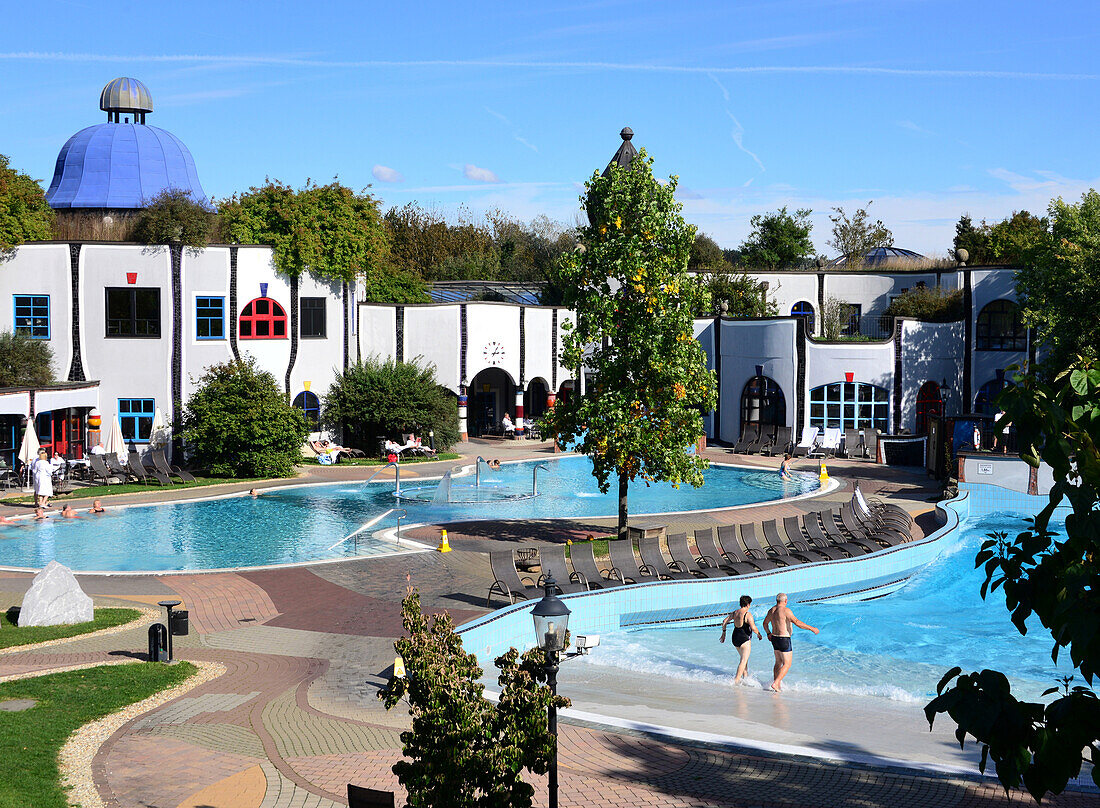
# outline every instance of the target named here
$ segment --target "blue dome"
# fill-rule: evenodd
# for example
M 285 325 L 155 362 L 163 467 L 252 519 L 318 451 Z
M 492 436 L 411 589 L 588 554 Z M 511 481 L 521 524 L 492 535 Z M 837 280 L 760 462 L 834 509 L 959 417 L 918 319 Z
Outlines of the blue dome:
M 105 123 L 86 128 L 73 135 L 62 148 L 58 156 L 52 181 L 46 195 L 47 202 L 54 209 L 81 208 L 142 208 L 165 189 L 178 189 L 190 192 L 192 200 L 210 205 L 200 183 L 193 158 L 186 146 L 176 137 L 163 129 L 142 124 L 120 123 Z

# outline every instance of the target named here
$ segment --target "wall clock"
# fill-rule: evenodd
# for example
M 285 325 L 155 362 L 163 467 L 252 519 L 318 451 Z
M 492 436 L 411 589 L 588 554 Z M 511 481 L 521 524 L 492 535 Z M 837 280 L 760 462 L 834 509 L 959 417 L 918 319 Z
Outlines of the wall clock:
M 495 341 L 490 341 L 485 346 L 483 350 L 483 357 L 485 362 L 490 365 L 497 366 L 502 364 L 504 360 L 505 350 L 504 346 Z

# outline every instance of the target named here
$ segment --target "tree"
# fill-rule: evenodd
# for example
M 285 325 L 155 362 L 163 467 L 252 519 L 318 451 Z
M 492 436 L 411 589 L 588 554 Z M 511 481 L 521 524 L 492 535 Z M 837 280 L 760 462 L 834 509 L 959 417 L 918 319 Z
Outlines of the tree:
M 840 340 L 849 324 L 851 312 L 851 304 L 831 296 L 826 298 L 821 315 L 822 323 L 822 339 L 830 341 Z
M 727 309 L 722 313 L 729 317 L 742 318 L 775 316 L 779 313 L 777 304 L 767 296 L 767 282 L 758 281 L 744 273 L 731 273 L 719 272 L 706 278 L 705 293 L 701 307 L 696 309 L 697 316 L 707 316 L 721 311 L 721 304 L 726 303 Z
M 1100 319 L 1096 315 L 1097 302 L 1100 298 L 1100 194 L 1090 189 L 1076 205 L 1058 198 L 1049 205 L 1049 234 L 1030 254 L 1029 259 L 1014 277 L 1025 324 L 1036 329 L 1038 340 L 1049 352 L 1051 367 L 1064 367 L 1073 356 L 1100 345 Z
M 211 366 L 198 381 L 198 388 L 188 401 L 182 418 L 181 435 L 194 462 L 220 477 L 285 477 L 294 475 L 293 467 L 301 458 L 301 447 L 307 432 L 302 412 L 289 404 L 272 374 L 258 369 L 254 359 L 247 358 Z
M 1084 355 L 1050 369 L 1031 368 L 1026 374 L 1018 374 L 997 401 L 1006 414 L 996 424 L 997 430 L 1012 423 L 1024 445 L 1020 456 L 1035 468 L 1042 460 L 1052 468 L 1054 482 L 1046 505 L 1012 541 L 1005 532 L 992 534 L 977 555 L 976 566 L 984 566 L 983 598 L 1000 588 L 1014 624 L 1022 635 L 1032 614 L 1050 634 L 1054 661 L 1064 652 L 1089 686 L 1100 672 L 1100 487 L 1100 364 L 1094 355 Z M 981 770 L 991 758 L 1005 788 L 1024 786 L 1037 801 L 1049 792 L 1060 793 L 1081 768 L 1083 748 L 1091 753 L 1093 781 L 1100 785 L 1100 701 L 1089 687 L 1072 686 L 1072 676 L 1043 696 L 1061 694 L 1050 703 L 1018 701 L 1005 674 L 991 669 L 964 675 L 957 666 L 943 677 L 937 690 L 939 695 L 924 708 L 931 727 L 937 715 L 945 712 L 958 726 L 956 736 L 963 745 L 968 734 L 982 745 Z M 1049 525 L 1055 509 L 1065 499 L 1073 510 L 1065 519 L 1065 537 L 1056 536 Z
M 437 450 L 447 449 L 459 440 L 456 398 L 454 394 L 437 384 L 434 366 L 420 364 L 419 357 L 407 363 L 368 357 L 337 376 L 325 397 L 324 416 L 327 423 L 346 426 L 345 438 L 352 446 L 374 453 L 376 438 L 381 435 L 396 437 L 405 432 L 413 432 L 426 439 L 428 431 L 433 431 Z
M 808 209 L 800 209 L 791 214 L 785 206 L 773 213 L 758 214 L 749 219 L 753 231 L 740 247 L 741 262 L 747 267 L 773 270 L 800 265 L 815 252 L 810 235 L 813 226 L 809 218 L 812 212 Z
M 849 217 L 841 207 L 833 207 L 834 214 L 829 217 L 833 224 L 832 239 L 827 243 L 847 258 L 845 269 L 860 269 L 864 264 L 866 254 L 874 248 L 893 246 L 893 234 L 880 220 L 870 221 L 867 209 L 872 203 L 868 202 L 867 207 L 859 208 Z
M 48 341 L 32 338 L 27 335 L 5 331 L 0 333 L 0 387 L 41 387 L 54 383 L 53 360 L 53 353 Z
M 198 253 L 208 245 L 216 220 L 214 212 L 207 206 L 192 199 L 190 191 L 169 188 L 162 191 L 138 214 L 133 237 L 138 241 L 148 245 L 158 245 L 179 243 Z
M 956 224 L 956 232 L 953 242 L 953 250 L 965 249 L 968 254 L 968 264 L 973 265 L 989 265 L 993 259 L 993 254 L 989 234 L 989 226 L 983 221 L 980 226 L 975 226 L 970 215 L 964 212 Z
M 940 287 L 915 286 L 909 289 L 893 299 L 885 311 L 883 316 L 907 317 L 929 322 L 955 322 L 964 318 L 962 289 L 950 290 Z
M 1000 264 L 1020 264 L 1028 261 L 1036 249 L 1048 240 L 1048 219 L 1037 217 L 1026 211 L 1020 211 L 989 228 L 990 247 L 994 261 Z
M 544 653 L 537 647 L 520 656 L 514 648 L 495 660 L 501 696 L 495 705 L 485 698 L 476 656 L 465 652 L 448 613 L 426 617 L 422 612 L 418 593 L 410 589 L 401 606 L 406 636 L 393 643 L 405 666 L 405 676 L 395 676 L 379 695 L 389 710 L 407 697 L 413 726 L 400 734 L 405 758 L 392 766 L 407 794 L 407 804 L 429 808 L 526 808 L 531 805 L 535 790 L 521 778 L 525 769 L 541 775 L 548 771 L 556 740 L 548 731 L 547 710 L 552 703 L 559 709 L 569 706 L 569 699 L 553 695 L 544 683 Z
M 733 269 L 726 259 L 724 252 L 712 238 L 700 233 L 695 236 L 689 256 L 687 267 L 690 272 L 728 272 Z
M 26 241 L 45 240 L 50 239 L 55 216 L 53 211 L 46 202 L 44 193 L 39 183 L 27 175 L 9 166 L 9 157 L 0 153 L 0 260 L 10 257 L 15 247 Z
M 565 256 L 557 271 L 565 305 L 575 310 L 576 323 L 563 334 L 562 362 L 578 380 L 586 369 L 593 377 L 584 396 L 573 396 L 550 411 L 545 425 L 553 433 L 591 457 L 599 487 L 606 492 L 614 476 L 619 484 L 618 533 L 626 536 L 628 483 L 635 479 L 701 485 L 706 461 L 687 450 L 703 434 L 701 413 L 715 409 L 715 381 L 699 342 L 694 338 L 692 306 L 697 293 L 685 269 L 696 232 L 680 215 L 681 206 L 672 198 L 678 181 L 674 175 L 665 186 L 652 177 L 652 162 L 643 149 L 626 168 L 613 163 L 605 176 L 593 174 L 583 196 L 589 223 L 580 230 L 581 248 Z

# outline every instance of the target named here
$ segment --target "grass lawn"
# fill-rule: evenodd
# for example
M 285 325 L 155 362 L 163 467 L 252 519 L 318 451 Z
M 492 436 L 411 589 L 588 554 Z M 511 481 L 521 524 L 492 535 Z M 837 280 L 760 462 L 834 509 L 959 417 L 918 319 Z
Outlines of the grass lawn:
M 434 457 L 406 457 L 399 460 L 402 466 L 415 463 L 432 462 L 442 460 L 455 460 L 461 458 L 458 453 L 440 453 Z M 337 465 L 340 466 L 378 466 L 383 465 L 388 461 L 372 458 L 364 458 L 360 459 L 341 459 Z
M 58 753 L 70 734 L 81 726 L 182 682 L 196 671 L 195 665 L 184 662 L 172 666 L 156 663 L 140 663 L 79 670 L 8 682 L 0 684 L 0 700 L 35 698 L 37 705 L 20 712 L 0 712 L 0 808 L 66 808 L 69 802 L 59 782 Z
M 0 619 L 0 648 L 6 648 L 77 636 L 106 628 L 122 625 L 137 619 L 141 614 L 137 609 L 121 608 L 103 608 L 94 610 L 94 619 L 89 622 L 70 625 L 18 627 L 12 617 L 15 610 L 6 611 Z
M 137 483 L 125 483 L 110 485 L 100 485 L 77 488 L 71 492 L 64 494 L 58 494 L 51 498 L 51 505 L 54 501 L 89 498 L 96 498 L 110 495 L 143 492 L 176 490 L 202 487 L 221 484 L 252 482 L 259 481 L 266 478 L 220 478 L 199 477 L 193 482 L 180 482 L 176 479 L 172 486 L 164 486 L 154 482 L 149 484 Z M 5 504 L 33 503 L 33 496 L 17 495 L 3 499 Z
M 603 537 L 595 538 L 590 542 L 593 548 L 594 555 L 597 557 L 609 557 L 608 541 L 612 539 L 611 535 Z M 571 546 L 567 546 L 566 551 L 567 558 L 570 554 Z M 633 546 L 636 550 L 638 546 L 636 541 Z M 575 540 L 573 543 L 576 544 L 581 542 Z

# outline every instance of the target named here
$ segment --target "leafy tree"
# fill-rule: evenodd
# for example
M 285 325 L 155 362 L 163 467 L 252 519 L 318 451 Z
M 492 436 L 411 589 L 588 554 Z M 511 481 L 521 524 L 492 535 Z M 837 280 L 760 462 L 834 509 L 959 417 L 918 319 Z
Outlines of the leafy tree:
M 701 271 L 706 272 L 729 272 L 732 268 L 726 259 L 724 252 L 712 238 L 700 233 L 695 236 L 689 256 L 687 268 L 693 272 Z
M 826 298 L 824 307 L 822 311 L 822 339 L 832 341 L 840 340 L 849 324 L 852 309 L 849 303 L 830 296 Z
M 1034 615 L 1051 636 L 1053 660 L 1068 652 L 1071 663 L 1090 686 L 1100 670 L 1100 485 L 1100 362 L 1091 356 L 1077 356 L 1065 370 L 1059 365 L 1045 373 L 1036 367 L 1026 374 L 1017 374 L 997 401 L 1006 414 L 995 426 L 1014 424 L 1023 448 L 1021 455 L 1033 468 L 1044 462 L 1052 468 L 1054 482 L 1046 506 L 1013 541 L 1004 532 L 992 534 L 976 557 L 976 566 L 984 566 L 983 598 L 1001 587 L 1013 623 L 1022 635 L 1028 631 L 1027 620 Z M 1037 801 L 1049 792 L 1060 793 L 1081 770 L 1083 749 L 1091 754 L 1093 780 L 1100 786 L 1100 701 L 1089 687 L 1072 686 L 1072 676 L 1064 680 L 1064 687 L 1048 690 L 1043 696 L 1060 695 L 1049 703 L 1018 701 L 1005 674 L 991 669 L 963 675 L 956 666 L 940 681 L 937 697 L 924 708 L 930 725 L 939 713 L 946 713 L 959 726 L 956 735 L 962 745 L 969 734 L 982 746 L 981 770 L 991 758 L 1005 788 L 1024 786 Z M 1072 510 L 1065 519 L 1065 537 L 1056 536 L 1049 526 L 1056 507 L 1066 499 Z
M 198 381 L 198 388 L 187 402 L 182 420 L 181 434 L 194 461 L 218 477 L 292 477 L 294 464 L 301 460 L 301 449 L 307 430 L 301 411 L 289 404 L 272 374 L 258 369 L 254 359 L 247 358 L 211 366 Z
M 335 181 L 323 186 L 308 181 L 300 191 L 277 181 L 268 181 L 265 185 L 223 201 L 219 207 L 224 234 L 233 242 L 270 245 L 274 251 L 276 268 L 294 278 L 307 271 L 315 278 L 341 282 L 357 282 L 363 286 L 368 300 L 378 299 L 385 302 L 421 302 L 427 298 L 418 277 L 390 277 L 396 274 L 388 260 L 388 242 L 375 197 L 364 191 L 357 193 Z M 392 300 L 407 293 L 413 300 Z
M 782 268 L 798 266 L 814 253 L 814 248 L 810 235 L 813 226 L 809 218 L 812 212 L 808 209 L 800 209 L 791 214 L 785 206 L 773 213 L 759 214 L 753 216 L 750 221 L 752 232 L 740 247 L 741 260 L 746 267 L 774 270 Z
M 618 533 L 626 536 L 628 482 L 634 479 L 701 485 L 705 460 L 686 451 L 703 433 L 700 413 L 715 409 L 715 381 L 699 342 L 693 338 L 693 306 L 697 291 L 685 270 L 695 233 L 680 215 L 681 206 L 673 199 L 677 178 L 662 186 L 652 175 L 652 162 L 643 149 L 626 168 L 612 162 L 605 177 L 595 173 L 586 184 L 585 203 L 589 223 L 579 231 L 583 248 L 565 256 L 557 272 L 565 303 L 576 312 L 576 323 L 563 336 L 562 362 L 578 379 L 586 368 L 595 377 L 584 396 L 574 396 L 552 409 L 546 418 L 547 429 L 592 458 L 595 476 L 602 491 L 608 491 L 611 478 L 618 478 Z
M 964 316 L 963 305 L 963 293 L 962 289 L 950 290 L 940 287 L 915 286 L 909 289 L 893 299 L 885 311 L 884 316 L 905 317 L 913 318 L 928 322 L 953 322 L 961 320 Z
M 569 706 L 569 699 L 552 695 L 545 682 L 543 651 L 536 648 L 520 656 L 514 648 L 495 660 L 501 696 L 496 706 L 483 696 L 482 673 L 475 656 L 465 652 L 448 613 L 426 617 L 422 612 L 418 592 L 410 590 L 401 604 L 406 636 L 393 644 L 405 665 L 405 677 L 394 677 L 379 695 L 389 710 L 407 697 L 413 726 L 401 734 L 405 758 L 392 766 L 407 794 L 407 804 L 429 808 L 526 808 L 531 805 L 535 790 L 521 778 L 525 769 L 541 775 L 547 772 L 556 740 L 548 732 L 547 712 L 551 703 L 560 708 Z
M 133 237 L 141 243 L 152 245 L 179 243 L 185 245 L 191 252 L 199 252 L 207 246 L 216 221 L 215 213 L 204 204 L 194 201 L 191 197 L 191 191 L 169 188 L 162 191 L 138 214 Z
M 485 222 L 475 222 L 466 211 L 460 211 L 457 222 L 451 224 L 437 211 L 423 209 L 411 202 L 400 208 L 392 208 L 385 213 L 384 221 L 391 248 L 391 261 L 394 267 L 419 275 L 428 281 L 459 280 L 490 280 L 496 278 L 500 267 L 500 255 L 491 230 Z
M 1036 329 L 1039 341 L 1050 353 L 1051 367 L 1064 367 L 1072 357 L 1100 345 L 1100 319 L 1096 315 L 1097 302 L 1100 298 L 1100 194 L 1090 189 L 1076 205 L 1056 198 L 1049 206 L 1049 236 L 1032 251 L 1026 265 L 1015 274 L 1016 286 L 1025 323 Z
M 704 316 L 720 312 L 722 303 L 726 303 L 726 309 L 723 313 L 727 316 L 744 318 L 774 316 L 778 315 L 778 306 L 774 301 L 768 299 L 766 282 L 758 281 L 744 273 L 733 273 L 719 272 L 705 278 L 705 293 L 702 297 L 700 306 L 695 309 L 697 315 Z
M 994 262 L 1002 264 L 1020 264 L 1028 261 L 1033 253 L 1048 240 L 1048 219 L 1037 217 L 1026 211 L 1020 211 L 989 228 L 990 246 Z
M 44 193 L 39 183 L 27 175 L 9 166 L 9 157 L 0 153 L 0 260 L 11 256 L 13 249 L 25 241 L 46 240 L 51 238 L 55 215 L 53 211 L 46 202 Z
M 840 207 L 831 208 L 834 212 L 829 218 L 833 224 L 832 239 L 827 243 L 847 258 L 845 269 L 860 269 L 864 265 L 866 253 L 875 248 L 893 246 L 893 233 L 879 220 L 871 221 L 867 209 L 872 203 L 868 202 L 867 207 L 859 208 L 850 216 Z
M 5 331 L 0 333 L 0 387 L 40 387 L 54 383 L 53 360 L 53 352 L 48 342 L 22 334 Z
M 428 431 L 434 431 L 436 448 L 443 451 L 459 440 L 456 398 L 452 393 L 437 383 L 434 366 L 421 364 L 418 358 L 406 363 L 369 357 L 339 374 L 325 397 L 324 414 L 327 423 L 345 425 L 345 439 L 353 446 L 374 453 L 376 437 L 380 435 L 395 437 L 404 432 L 412 432 L 426 439 Z

